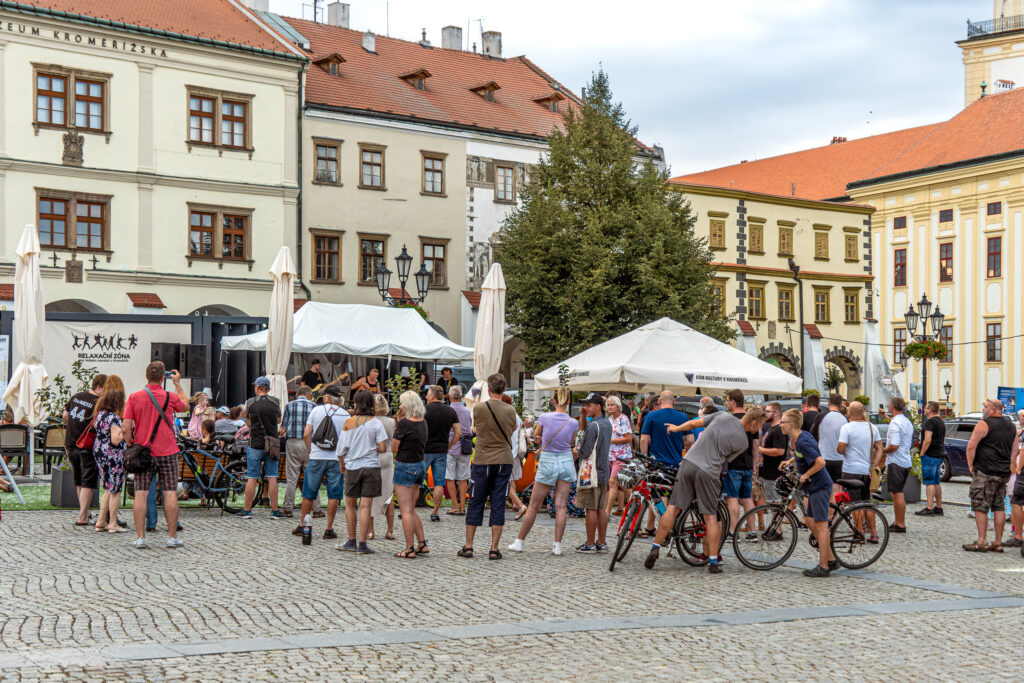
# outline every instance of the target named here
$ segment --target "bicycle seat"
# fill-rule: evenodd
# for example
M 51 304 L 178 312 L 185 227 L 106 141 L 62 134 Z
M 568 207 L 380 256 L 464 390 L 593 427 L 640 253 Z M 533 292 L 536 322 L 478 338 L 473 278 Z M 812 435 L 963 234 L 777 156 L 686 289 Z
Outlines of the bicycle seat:
M 858 480 L 850 479 L 841 479 L 834 483 L 836 483 L 842 487 L 848 489 L 860 489 L 864 487 L 864 482 Z

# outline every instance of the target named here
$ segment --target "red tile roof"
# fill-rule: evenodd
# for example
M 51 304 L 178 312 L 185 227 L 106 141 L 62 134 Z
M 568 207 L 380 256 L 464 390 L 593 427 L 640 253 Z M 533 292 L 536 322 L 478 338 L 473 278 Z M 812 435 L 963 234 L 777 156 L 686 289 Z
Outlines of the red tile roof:
M 473 291 L 462 290 L 462 294 L 470 305 L 473 310 L 475 310 L 479 308 L 481 296 L 481 292 Z
M 164 31 L 198 39 L 221 41 L 235 45 L 297 56 L 296 51 L 261 23 L 257 23 L 248 10 L 244 11 L 228 0 L 19 0 L 18 4 L 29 11 L 47 14 L 55 12 L 68 13 L 74 18 L 84 17 L 112 22 L 115 29 L 118 23 L 128 24 L 128 28 L 139 27 L 156 32 Z M 8 5 L 14 3 L 4 3 L 4 9 L 9 9 Z
M 753 325 L 749 321 L 741 320 L 737 320 L 737 325 L 740 331 L 743 336 L 755 336 L 755 331 Z
M 134 306 L 138 308 L 167 308 L 158 295 L 154 293 L 133 293 L 129 292 L 127 295 Z
M 671 181 L 678 184 L 693 184 L 763 193 L 779 196 L 818 200 L 845 197 L 848 183 L 870 176 L 905 150 L 923 139 L 943 124 L 933 124 L 829 145 L 764 159 L 751 161 L 707 171 L 674 177 Z
M 0 284 L 0 300 L 7 301 L 14 301 L 14 283 L 11 284 Z
M 308 301 L 306 299 L 293 299 L 293 311 L 296 312 Z
M 804 327 L 809 336 L 813 339 L 822 339 L 823 336 L 816 324 L 805 324 Z
M 375 39 L 376 54 L 362 48 L 363 32 L 292 18 L 282 18 L 310 41 L 313 61 L 336 52 L 346 61 L 338 66 L 338 76 L 332 76 L 322 68 L 311 67 L 307 73 L 306 100 L 308 104 L 444 124 L 529 137 L 547 137 L 561 122 L 561 113 L 553 112 L 534 100 L 559 92 L 578 102 L 577 97 L 545 74 L 524 57 L 500 59 L 465 51 L 423 46 L 418 43 L 377 35 Z M 421 92 L 401 77 L 422 69 L 431 74 Z M 492 81 L 498 85 L 492 103 L 471 90 Z M 562 101 L 558 107 L 563 111 L 567 103 Z

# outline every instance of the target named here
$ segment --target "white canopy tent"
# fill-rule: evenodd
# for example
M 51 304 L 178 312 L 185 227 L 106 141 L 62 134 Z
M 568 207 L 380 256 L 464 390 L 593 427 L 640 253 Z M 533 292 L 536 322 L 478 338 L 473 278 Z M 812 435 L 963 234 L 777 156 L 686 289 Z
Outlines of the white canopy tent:
M 442 362 L 472 361 L 473 349 L 455 344 L 437 332 L 414 309 L 355 304 L 333 304 L 308 301 L 294 316 L 291 353 L 338 353 L 356 356 L 379 357 L 401 360 L 426 360 Z M 221 341 L 221 349 L 229 351 L 266 351 L 268 331 L 264 330 L 247 335 L 224 337 Z
M 568 365 L 568 388 L 578 391 L 618 391 L 639 392 L 671 390 L 678 395 L 691 393 L 698 388 L 705 394 L 738 388 L 749 393 L 801 394 L 803 384 L 801 379 L 732 346 L 714 339 L 668 318 L 662 318 L 582 352 L 555 366 L 535 375 L 535 387 L 541 391 L 559 387 L 559 365 Z

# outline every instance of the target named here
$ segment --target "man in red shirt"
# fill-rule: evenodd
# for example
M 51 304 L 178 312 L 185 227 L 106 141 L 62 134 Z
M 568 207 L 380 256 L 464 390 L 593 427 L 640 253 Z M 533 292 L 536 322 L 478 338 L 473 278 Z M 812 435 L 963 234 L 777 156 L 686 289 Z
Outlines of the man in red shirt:
M 155 472 L 135 473 L 133 513 L 137 537 L 134 546 L 139 549 L 148 548 L 145 538 L 147 502 L 146 493 L 149 489 L 152 477 L 159 476 L 169 536 L 166 547 L 173 548 L 183 547 L 183 543 L 172 535 L 177 528 L 178 514 L 177 488 L 179 467 L 178 446 L 173 427 L 174 413 L 188 411 L 188 398 L 180 383 L 180 374 L 176 370 L 169 373 L 174 386 L 174 393 L 167 392 L 161 387 L 165 376 L 165 365 L 158 361 L 148 364 L 146 371 L 147 386 L 142 390 L 131 394 L 128 398 L 124 414 L 123 431 L 127 444 L 137 443 L 148 445 L 155 463 Z M 164 415 L 154 404 L 154 400 L 162 408 Z

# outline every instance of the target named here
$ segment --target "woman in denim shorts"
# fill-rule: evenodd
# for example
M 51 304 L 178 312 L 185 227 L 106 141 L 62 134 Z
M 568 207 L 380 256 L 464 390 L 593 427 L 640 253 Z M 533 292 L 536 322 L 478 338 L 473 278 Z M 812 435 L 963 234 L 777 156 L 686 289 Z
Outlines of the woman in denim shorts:
M 528 509 L 522 521 L 517 538 L 509 547 L 509 551 L 522 552 L 523 544 L 549 491 L 554 487 L 556 518 L 553 549 L 554 555 L 561 555 L 561 540 L 565 529 L 567 514 L 567 502 L 572 484 L 577 477 L 571 449 L 572 442 L 578 428 L 578 422 L 568 415 L 567 410 L 570 400 L 569 391 L 561 386 L 555 392 L 553 400 L 555 411 L 541 415 L 537 423 L 534 440 L 540 447 L 540 455 Z
M 396 554 L 398 558 L 409 559 L 429 552 L 421 520 L 415 508 L 420 486 L 424 480 L 424 451 L 428 434 L 424 416 L 425 406 L 416 391 L 406 391 L 400 397 L 400 406 L 397 416 L 397 423 L 392 441 L 392 450 L 394 454 L 394 486 L 399 505 L 406 549 Z M 420 542 L 417 548 L 414 541 L 418 538 Z

